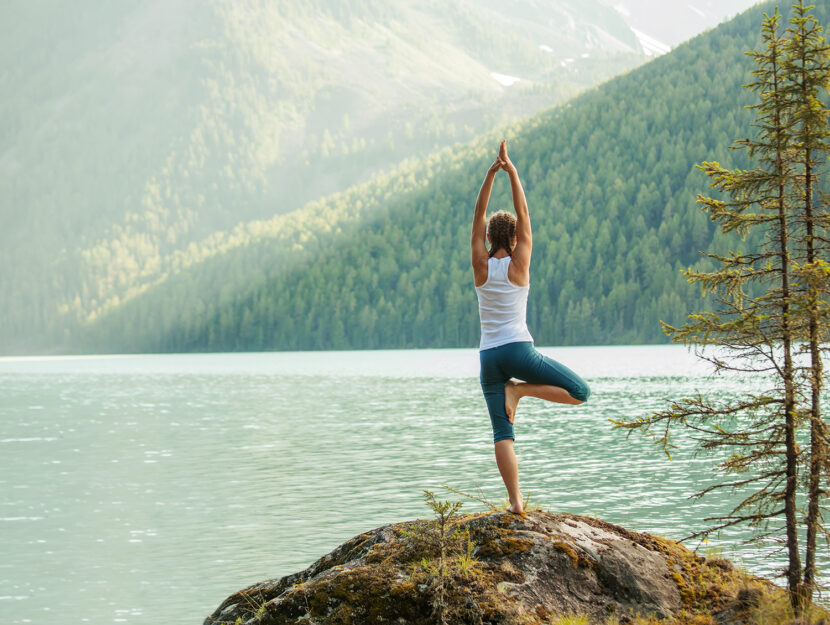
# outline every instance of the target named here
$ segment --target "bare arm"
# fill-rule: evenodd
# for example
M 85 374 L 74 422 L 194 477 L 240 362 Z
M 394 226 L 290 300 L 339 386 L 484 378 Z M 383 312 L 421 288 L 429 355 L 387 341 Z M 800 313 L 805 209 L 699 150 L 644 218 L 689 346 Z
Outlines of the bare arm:
M 507 154 L 505 141 L 501 144 L 499 158 L 504 164 L 503 168 L 509 173 L 514 209 L 517 218 L 516 227 L 517 241 L 513 251 L 509 278 L 516 284 L 525 285 L 529 283 L 529 271 L 532 248 L 532 231 L 527 203 L 524 191 L 516 168 L 510 160 Z
M 516 168 L 510 163 L 506 169 L 508 171 L 510 178 L 514 209 L 517 217 L 516 229 L 517 243 L 516 247 L 523 245 L 532 248 L 532 231 L 527 203 L 524 191 Z
M 487 266 L 489 254 L 485 244 L 486 234 L 486 211 L 489 201 L 495 175 L 502 165 L 498 158 L 489 168 L 481 187 L 477 198 L 473 220 L 471 242 L 471 261 L 474 272 L 475 285 L 479 286 L 485 282 L 487 277 Z

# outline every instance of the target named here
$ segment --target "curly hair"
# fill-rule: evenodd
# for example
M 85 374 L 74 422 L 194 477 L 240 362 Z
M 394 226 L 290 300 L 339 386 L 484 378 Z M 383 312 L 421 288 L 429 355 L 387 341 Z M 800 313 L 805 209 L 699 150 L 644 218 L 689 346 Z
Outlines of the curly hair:
M 511 213 L 502 210 L 493 214 L 488 221 L 487 232 L 491 246 L 489 253 L 489 257 L 493 257 L 496 252 L 500 249 L 505 249 L 509 255 L 512 255 L 513 247 L 513 242 L 515 235 L 516 219 Z

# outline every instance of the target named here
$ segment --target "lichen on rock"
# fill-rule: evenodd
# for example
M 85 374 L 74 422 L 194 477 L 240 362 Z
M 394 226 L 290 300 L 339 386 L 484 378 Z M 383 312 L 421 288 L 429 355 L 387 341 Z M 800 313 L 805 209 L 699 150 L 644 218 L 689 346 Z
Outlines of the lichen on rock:
M 740 590 L 769 583 L 740 572 L 723 559 L 705 560 L 674 541 L 628 530 L 592 517 L 536 511 L 520 516 L 504 511 L 461 515 L 452 520 L 456 529 L 470 537 L 467 559 L 454 553 L 446 557 L 443 619 L 448 623 L 494 624 L 521 623 L 555 623 L 555 615 L 584 614 L 590 623 L 628 622 L 635 618 L 688 624 L 747 623 L 747 608 L 739 599 Z M 381 527 L 354 537 L 299 573 L 256 584 L 231 595 L 204 621 L 204 625 L 299 625 L 324 624 L 355 625 L 381 623 L 424 625 L 436 623 L 435 552 L 414 538 L 425 521 L 410 521 Z

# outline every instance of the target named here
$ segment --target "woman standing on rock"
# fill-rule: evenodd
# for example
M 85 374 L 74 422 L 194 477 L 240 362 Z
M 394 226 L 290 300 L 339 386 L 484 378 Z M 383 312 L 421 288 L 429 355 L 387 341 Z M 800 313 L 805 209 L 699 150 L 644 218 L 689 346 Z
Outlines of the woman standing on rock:
M 488 170 L 477 199 L 472 229 L 471 256 L 481 324 L 480 360 L 481 364 L 480 380 L 492 424 L 497 465 L 507 489 L 510 502 L 509 511 L 520 514 L 524 512 L 522 496 L 519 487 L 517 462 L 513 446 L 514 439 L 513 424 L 518 403 L 522 397 L 530 396 L 565 404 L 580 404 L 588 399 L 591 390 L 583 379 L 565 366 L 539 353 L 535 348 L 526 324 L 526 308 L 529 289 L 532 234 L 526 198 L 516 169 L 507 155 L 506 143 L 502 141 L 497 158 Z M 503 210 L 493 214 L 488 221 L 485 216 L 495 175 L 502 168 L 509 174 L 516 218 Z M 490 245 L 489 253 L 485 244 L 485 232 Z

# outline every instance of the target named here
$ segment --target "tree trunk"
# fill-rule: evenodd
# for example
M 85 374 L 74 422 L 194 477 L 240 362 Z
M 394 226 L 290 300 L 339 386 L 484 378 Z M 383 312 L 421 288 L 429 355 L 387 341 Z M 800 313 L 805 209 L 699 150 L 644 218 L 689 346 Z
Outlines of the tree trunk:
M 826 454 L 824 425 L 821 414 L 820 397 L 822 382 L 822 361 L 820 351 L 818 312 L 818 290 L 813 280 L 808 280 L 808 302 L 811 388 L 810 435 L 810 455 L 808 497 L 808 507 L 806 521 L 806 545 L 803 587 L 803 599 L 806 605 L 811 601 L 815 583 L 815 557 L 820 510 L 819 506 L 822 493 L 820 482 Z M 807 263 L 810 267 L 815 260 L 814 231 L 812 197 L 812 178 L 811 151 L 808 147 L 806 151 L 804 218 L 807 232 Z
M 781 334 L 784 360 L 783 379 L 785 394 L 785 441 L 786 461 L 785 518 L 788 553 L 788 568 L 787 572 L 788 586 L 791 603 L 796 614 L 800 614 L 801 605 L 800 596 L 801 566 L 798 544 L 798 531 L 796 506 L 797 476 L 797 449 L 795 437 L 796 423 L 796 411 L 792 356 L 792 331 L 790 314 L 791 300 L 789 267 L 790 269 L 789 237 L 787 219 L 786 192 L 784 178 L 784 159 L 785 141 L 780 108 L 775 111 L 774 120 L 776 131 L 776 167 L 779 178 L 778 197 L 778 212 L 781 295 Z M 773 90 L 777 94 L 781 87 L 778 74 L 779 64 L 776 47 L 772 49 Z

